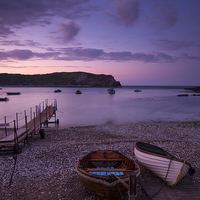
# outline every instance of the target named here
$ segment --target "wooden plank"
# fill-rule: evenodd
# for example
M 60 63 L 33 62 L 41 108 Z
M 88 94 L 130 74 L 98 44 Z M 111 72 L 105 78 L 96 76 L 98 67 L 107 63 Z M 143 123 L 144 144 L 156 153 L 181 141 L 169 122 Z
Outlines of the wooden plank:
M 93 172 L 97 171 L 101 172 L 99 171 L 106 172 L 130 172 L 134 171 L 134 169 L 130 170 L 132 169 L 120 169 L 122 168 L 118 169 L 113 169 L 99 168 L 85 168 L 87 169 L 82 169 L 87 172 L 89 171 L 93 171 Z
M 0 142 L 2 142 L 7 141 L 5 142 L 13 141 L 15 139 L 14 134 L 15 134 L 13 131 L 13 133 L 1 139 Z M 24 134 L 25 132 L 26 134 L 26 128 L 21 128 L 17 130 L 17 135 L 18 137 Z
M 116 162 L 123 161 L 123 159 L 119 158 L 91 158 L 89 159 L 88 160 L 88 161 L 95 162 L 105 162 L 103 161 L 108 162 L 114 162 L 118 161 Z
M 34 131 L 34 124 L 36 128 L 40 123 L 43 123 L 51 117 L 50 114 L 50 110 L 48 105 L 42 112 L 35 117 L 35 119 L 30 120 L 27 124 L 27 126 L 25 125 L 21 127 L 21 128 L 17 130 L 17 137 L 18 141 L 20 141 L 24 139 Z M 0 140 L 0 146 L 4 147 L 5 146 L 14 146 L 15 144 L 15 140 L 14 133 L 11 134 L 5 137 Z M 26 134 L 26 126 L 28 131 Z M 34 122 L 35 120 L 35 124 Z

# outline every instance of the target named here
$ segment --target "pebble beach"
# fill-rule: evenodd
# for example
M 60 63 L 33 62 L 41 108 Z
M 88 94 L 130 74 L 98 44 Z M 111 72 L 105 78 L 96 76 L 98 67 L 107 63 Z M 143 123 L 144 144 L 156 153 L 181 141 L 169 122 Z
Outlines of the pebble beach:
M 159 122 L 137 123 L 119 125 L 107 124 L 95 126 L 71 127 L 62 128 L 56 127 L 44 128 L 46 137 L 42 140 L 39 134 L 34 135 L 28 138 L 28 144 L 21 143 L 21 153 L 14 156 L 11 154 L 0 154 L 0 195 L 2 200 L 50 199 L 74 199 L 81 200 L 96 199 L 96 197 L 81 185 L 77 174 L 75 170 L 75 166 L 79 158 L 92 151 L 99 150 L 117 150 L 126 155 L 133 160 L 136 161 L 134 154 L 134 147 L 136 142 L 139 141 L 150 143 L 159 146 L 178 158 L 185 160 L 190 163 L 197 170 L 194 176 L 187 175 L 182 179 L 178 183 L 175 187 L 183 185 L 200 184 L 200 121 L 192 122 Z M 140 165 L 141 171 L 138 181 L 152 186 L 153 184 L 162 185 L 162 181 L 149 171 Z M 137 199 L 145 199 L 144 195 L 138 193 Z M 4 133 L 2 131 L 0 137 L 2 138 Z M 158 193 L 157 199 L 160 198 Z M 161 199 L 169 199 L 167 197 Z M 153 191 L 148 192 L 153 194 Z

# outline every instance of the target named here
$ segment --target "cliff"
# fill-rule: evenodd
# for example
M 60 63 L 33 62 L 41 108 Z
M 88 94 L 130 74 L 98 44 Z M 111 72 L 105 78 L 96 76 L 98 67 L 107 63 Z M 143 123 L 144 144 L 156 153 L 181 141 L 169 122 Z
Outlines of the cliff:
M 78 86 L 79 87 L 108 87 L 112 84 L 113 87 L 121 87 L 120 81 L 116 81 L 112 75 L 96 74 L 89 73 L 83 72 L 60 72 L 62 73 L 55 72 L 57 73 L 45 74 L 30 75 L 14 74 L 10 74 L 4 73 L 0 74 L 0 86 L 36 86 L 34 87 L 41 86 L 46 86 L 51 87 L 55 86 L 72 87 Z

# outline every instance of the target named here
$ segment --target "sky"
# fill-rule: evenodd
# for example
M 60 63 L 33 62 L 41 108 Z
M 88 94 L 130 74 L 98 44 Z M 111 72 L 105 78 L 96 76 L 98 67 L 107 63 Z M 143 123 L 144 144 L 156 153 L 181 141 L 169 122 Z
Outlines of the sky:
M 28 0 L 0 0 L 0 73 L 43 74 L 57 72 L 71 72 L 80 71 L 98 74 L 106 74 L 113 75 L 115 79 L 123 85 L 177 85 L 200 86 L 200 0 L 36 0 L 32 1 Z

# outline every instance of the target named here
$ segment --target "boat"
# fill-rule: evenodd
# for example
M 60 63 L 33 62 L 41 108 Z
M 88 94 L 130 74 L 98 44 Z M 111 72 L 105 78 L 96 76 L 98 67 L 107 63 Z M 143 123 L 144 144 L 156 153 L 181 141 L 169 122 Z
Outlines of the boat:
M 7 92 L 7 95 L 20 95 L 22 93 L 18 92 Z
M 0 98 L 0 101 L 6 101 L 10 100 L 6 97 L 4 98 Z
M 108 93 L 113 94 L 115 94 L 115 90 L 112 88 L 110 89 L 108 89 Z
M 190 95 L 186 94 L 178 94 L 177 96 L 179 97 L 188 96 Z
M 118 199 L 120 196 L 120 190 L 122 195 L 128 191 L 128 188 L 123 185 L 116 177 L 116 176 L 128 184 L 129 180 L 129 173 L 134 172 L 138 176 L 140 172 L 139 165 L 123 154 L 117 151 L 107 150 L 101 150 L 97 151 L 93 151 L 84 156 L 80 159 L 78 161 L 75 168 L 80 180 L 83 185 L 101 200 Z
M 151 171 L 160 178 L 166 182 L 166 184 L 172 187 L 176 185 L 181 178 L 182 178 L 189 172 L 190 175 L 193 175 L 195 173 L 195 169 L 187 162 L 183 160 L 177 158 L 169 153 L 163 149 L 153 145 L 147 143 L 141 142 L 137 142 L 134 151 L 136 159 L 144 166 Z
M 53 93 L 58 93 L 62 91 L 63 90 L 58 89 L 53 91 L 55 92 Z
M 134 92 L 141 92 L 141 90 L 139 89 L 135 89 Z
M 78 91 L 77 89 L 76 94 L 82 94 L 82 93 L 79 89 Z

